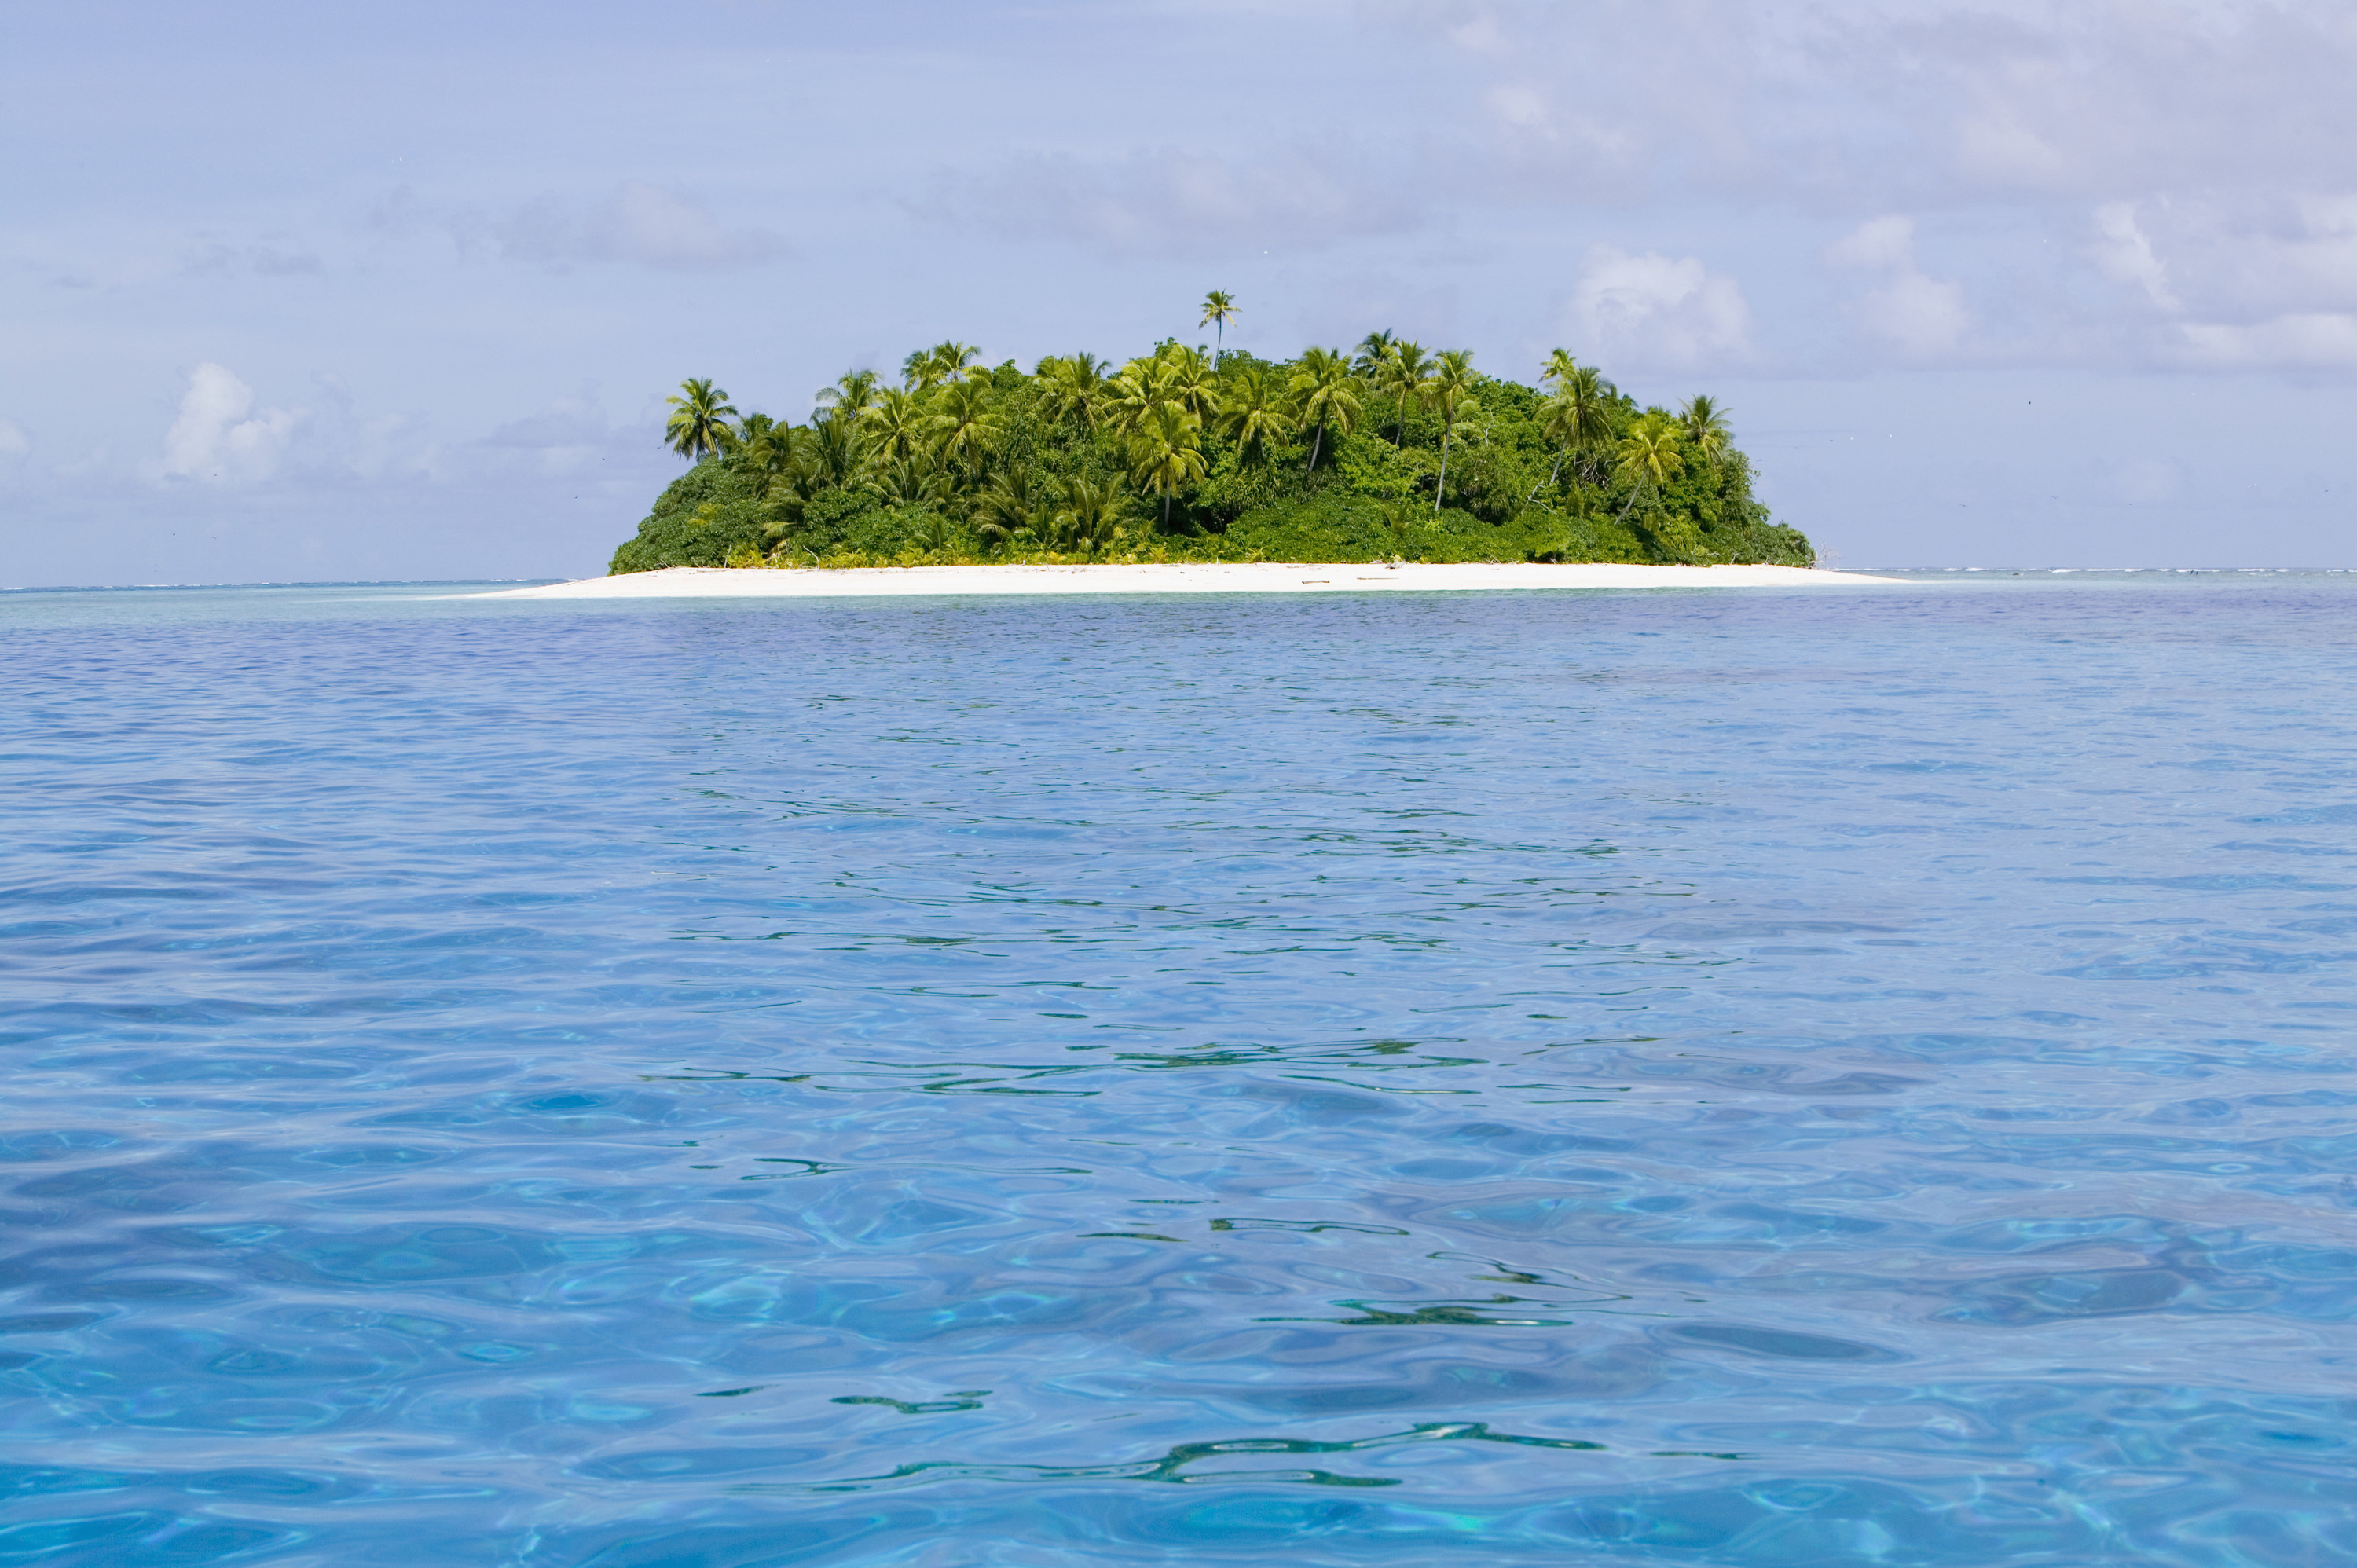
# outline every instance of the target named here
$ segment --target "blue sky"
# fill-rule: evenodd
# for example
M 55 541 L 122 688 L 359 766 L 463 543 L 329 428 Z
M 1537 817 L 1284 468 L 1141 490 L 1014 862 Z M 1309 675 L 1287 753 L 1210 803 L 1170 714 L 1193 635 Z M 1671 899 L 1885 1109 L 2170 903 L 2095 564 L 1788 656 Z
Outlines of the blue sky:
M 1229 341 L 1275 354 L 1390 328 L 1523 380 L 1560 343 L 1650 401 L 1710 391 L 1730 403 L 1771 506 L 1844 564 L 2357 564 L 2347 451 L 2357 345 L 2357 11 L 2343 5 L 1697 1 L 1540 5 L 1495 0 L 1180 0 L 1120 5 L 673 0 L 673 4 L 36 5 L 10 0 L 1 53 L 0 585 L 569 575 L 596 572 L 677 466 L 659 446 L 662 399 L 685 375 L 715 376 L 740 405 L 803 418 L 815 387 L 948 336 L 1023 361 L 1080 347 L 1118 357 L 1195 328 L 1195 301 L 1219 286 L 1243 306 Z

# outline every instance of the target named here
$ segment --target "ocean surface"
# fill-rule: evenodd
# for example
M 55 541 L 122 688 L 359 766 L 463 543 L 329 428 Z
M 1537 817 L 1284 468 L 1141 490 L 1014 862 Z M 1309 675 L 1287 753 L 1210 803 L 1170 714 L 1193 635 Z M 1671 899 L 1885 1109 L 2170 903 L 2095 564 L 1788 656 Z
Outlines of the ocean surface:
M 0 1568 L 1212 1564 L 2328 1566 L 2357 1558 L 2357 576 L 1977 574 L 1871 589 L 793 602 L 500 602 L 441 585 L 0 595 L 6 832 L 0 843 Z

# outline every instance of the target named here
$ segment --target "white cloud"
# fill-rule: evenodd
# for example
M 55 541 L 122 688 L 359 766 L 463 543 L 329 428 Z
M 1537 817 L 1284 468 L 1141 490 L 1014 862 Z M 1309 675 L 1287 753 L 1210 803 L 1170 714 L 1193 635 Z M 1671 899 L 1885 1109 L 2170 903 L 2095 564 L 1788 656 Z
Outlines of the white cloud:
M 2117 200 L 2099 206 L 2093 212 L 2098 238 L 2095 255 L 2098 267 L 2115 281 L 2136 286 L 2157 306 L 2172 314 L 2182 307 L 2169 285 L 2167 272 L 2137 219 L 2136 203 Z
M 2357 314 L 2320 313 L 2288 314 L 2252 324 L 2186 323 L 2180 328 L 2180 360 L 2202 368 L 2227 370 L 2282 369 L 2310 370 L 2357 368 Z
M 1972 194 L 2099 199 L 2123 191 L 2248 184 L 2254 177 L 2298 185 L 2340 175 L 2357 129 L 2357 96 L 2341 90 L 2357 69 L 2357 16 L 2341 0 L 1803 0 L 1770 7 L 1747 0 L 1684 0 L 1567 5 L 1557 0 L 1364 0 L 1366 19 L 1458 58 L 1510 124 L 1538 124 L 1570 108 L 1621 127 L 1666 188 L 1926 208 Z
M 276 469 L 301 416 L 294 411 L 269 407 L 252 416 L 255 394 L 250 386 L 223 366 L 208 361 L 193 369 L 177 416 L 165 438 L 161 476 L 216 484 L 249 483 L 266 478 Z
M 2093 212 L 2093 260 L 2103 276 L 2128 290 L 2162 319 L 2149 326 L 2149 355 L 2163 362 L 2193 369 L 2317 371 L 2357 366 L 2357 195 L 2308 192 L 2210 195 L 2103 203 Z
M 1674 259 L 1659 253 L 1631 254 L 1607 245 L 1592 249 L 1572 295 L 1569 309 L 1572 328 L 1579 334 L 1582 356 L 1630 369 L 1691 369 L 1742 360 L 1752 355 L 1749 312 L 1739 287 L 1731 277 L 1710 272 L 1698 257 Z
M 1910 360 L 1929 360 L 1952 354 L 1959 349 L 1971 325 L 1960 285 L 1932 277 L 1921 270 L 1915 258 L 1915 220 L 1903 215 L 1887 215 L 1868 220 L 1826 250 L 1826 261 L 1837 267 L 1867 274 L 1878 280 L 1854 302 L 1855 316 L 1869 335 Z
M 21 456 L 29 451 L 30 442 L 22 428 L 5 418 L 0 418 L 0 456 Z
M 1877 269 L 1913 268 L 1914 264 L 1913 239 L 1915 224 L 1911 219 L 1895 214 L 1870 220 L 1827 249 L 1826 259 L 1836 265 Z

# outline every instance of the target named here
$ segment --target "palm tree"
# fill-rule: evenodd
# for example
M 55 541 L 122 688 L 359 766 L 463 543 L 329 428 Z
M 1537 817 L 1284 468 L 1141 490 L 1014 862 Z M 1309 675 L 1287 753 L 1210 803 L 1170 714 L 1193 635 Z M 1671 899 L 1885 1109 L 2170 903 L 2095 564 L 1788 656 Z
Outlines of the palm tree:
M 1031 487 L 1031 469 L 1019 462 L 1003 468 L 976 499 L 968 521 L 977 539 L 988 547 L 1004 543 L 1039 521 Z
M 1061 505 L 1049 521 L 1049 531 L 1056 539 L 1082 544 L 1092 554 L 1108 540 L 1119 536 L 1121 524 L 1131 514 L 1128 497 L 1116 482 L 1095 483 L 1085 479 L 1073 479 L 1064 489 Z
M 1731 439 L 1727 411 L 1708 395 L 1697 394 L 1687 401 L 1679 411 L 1678 423 L 1681 432 L 1706 465 L 1715 467 L 1728 446 Z
M 877 454 L 888 460 L 908 460 L 930 439 L 930 416 L 916 394 L 903 388 L 888 388 L 881 391 L 872 407 L 866 412 L 862 421 L 868 442 Z
M 1467 408 L 1474 385 L 1475 374 L 1471 368 L 1472 351 L 1464 349 L 1442 351 L 1433 362 L 1428 396 L 1442 420 L 1442 462 L 1436 493 L 1435 510 L 1438 510 L 1445 498 L 1447 474 L 1454 429 Z
M 1215 325 L 1215 347 L 1214 364 L 1223 354 L 1223 327 L 1239 314 L 1232 296 L 1224 291 L 1214 290 L 1207 294 L 1202 307 L 1203 313 L 1199 325 Z
M 843 419 L 847 424 L 856 424 L 876 402 L 878 380 L 875 371 L 863 369 L 847 372 L 832 386 L 820 390 L 814 399 L 817 408 L 814 419 Z
M 1167 370 L 1169 397 L 1199 421 L 1208 421 L 1217 415 L 1220 401 L 1216 368 L 1195 349 L 1173 345 L 1162 349 L 1156 357 Z
M 737 413 L 709 379 L 691 378 L 681 383 L 681 394 L 667 398 L 667 405 L 673 410 L 666 424 L 665 435 L 668 447 L 694 462 L 720 455 L 735 435 L 727 421 Z
M 1389 330 L 1378 330 L 1368 335 L 1360 344 L 1353 368 L 1361 375 L 1371 379 L 1389 356 L 1398 340 Z
M 1115 431 L 1125 435 L 1138 430 L 1164 406 L 1178 407 L 1182 405 L 1175 383 L 1175 368 L 1167 360 L 1158 356 L 1132 360 L 1106 387 Z
M 753 478 L 758 499 L 767 499 L 776 483 L 793 473 L 804 435 L 802 430 L 757 413 L 743 417 L 737 435 L 737 459 Z
M 1288 386 L 1299 421 L 1314 426 L 1316 433 L 1305 472 L 1314 469 L 1322 453 L 1323 437 L 1329 423 L 1337 425 L 1346 434 L 1355 427 L 1361 408 L 1349 358 L 1342 350 L 1313 347 L 1304 351 Z
M 881 499 L 895 505 L 930 509 L 942 499 L 945 488 L 940 468 L 920 456 L 897 457 L 886 463 L 868 483 Z
M 1249 463 L 1265 460 L 1267 442 L 1287 438 L 1293 431 L 1285 392 L 1259 366 L 1250 366 L 1227 379 L 1228 392 L 1218 417 L 1217 430 L 1237 445 L 1240 460 Z
M 967 380 L 979 353 L 977 347 L 948 340 L 930 348 L 912 352 L 904 362 L 904 381 L 911 391 L 923 392 L 942 383 Z
M 1657 412 L 1650 413 L 1632 426 L 1620 441 L 1616 478 L 1628 480 L 1633 488 L 1621 514 L 1624 518 L 1648 486 L 1656 489 L 1684 471 L 1684 461 L 1678 448 L 1680 433 L 1674 422 Z
M 835 413 L 814 421 L 806 438 L 801 462 L 806 467 L 808 488 L 844 487 L 853 484 L 863 466 L 866 455 L 860 432 L 855 420 Z
M 1162 525 L 1168 530 L 1171 498 L 1177 489 L 1200 482 L 1208 473 L 1208 465 L 1200 445 L 1200 421 L 1173 403 L 1157 408 L 1131 436 L 1129 456 L 1134 479 L 1162 496 Z
M 1395 445 L 1404 449 L 1405 408 L 1412 398 L 1421 403 L 1429 390 L 1428 374 L 1432 364 L 1420 345 L 1409 340 L 1396 340 L 1390 344 L 1383 359 L 1377 364 L 1373 379 L 1379 390 L 1397 395 Z
M 1560 367 L 1551 362 L 1544 378 L 1554 383 L 1555 390 L 1539 407 L 1544 434 L 1558 446 L 1557 457 L 1547 484 L 1557 483 L 1565 457 L 1573 452 L 1587 454 L 1601 448 L 1612 436 L 1611 411 L 1618 396 L 1617 390 L 1597 370 L 1569 362 Z
M 1034 372 L 1040 388 L 1043 412 L 1051 422 L 1074 424 L 1084 430 L 1094 430 L 1107 393 L 1106 364 L 1085 351 L 1071 355 L 1043 359 Z
M 1576 373 L 1582 368 L 1568 349 L 1559 347 L 1552 350 L 1541 371 L 1540 379 L 1541 384 L 1558 387 L 1568 377 Z
M 987 383 L 978 380 L 963 380 L 947 386 L 928 423 L 937 454 L 945 464 L 959 463 L 972 475 L 977 473 L 984 459 L 997 446 L 1004 424 L 992 407 Z

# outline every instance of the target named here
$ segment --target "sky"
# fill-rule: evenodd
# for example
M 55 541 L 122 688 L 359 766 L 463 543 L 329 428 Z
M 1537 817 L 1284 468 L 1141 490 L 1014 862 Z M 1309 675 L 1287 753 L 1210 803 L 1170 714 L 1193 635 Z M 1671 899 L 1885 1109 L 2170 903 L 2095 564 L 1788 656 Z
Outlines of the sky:
M 1774 512 L 1843 566 L 2357 565 L 2357 480 L 2348 461 L 2357 374 L 2357 7 L 2341 3 L 1974 0 L 1192 0 L 1009 5 L 992 0 L 694 0 L 335 6 L 231 0 L 207 6 L 0 2 L 0 585 L 554 577 L 597 574 L 681 464 L 662 447 L 663 400 L 685 376 L 714 377 L 739 407 L 804 419 L 818 386 L 949 337 L 1023 363 L 1079 349 L 1124 359 L 1170 335 L 1198 342 L 1205 291 L 1237 296 L 1228 343 L 1275 356 L 1391 329 L 1523 381 L 1561 345 L 1645 402 L 1720 397 Z

